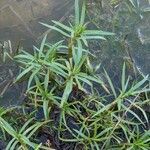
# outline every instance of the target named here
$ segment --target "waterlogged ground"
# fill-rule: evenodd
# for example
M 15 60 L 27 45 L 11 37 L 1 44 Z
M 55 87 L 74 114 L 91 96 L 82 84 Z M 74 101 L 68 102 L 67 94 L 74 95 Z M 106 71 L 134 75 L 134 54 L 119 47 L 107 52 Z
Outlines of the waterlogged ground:
M 133 1 L 127 0 L 122 1 L 116 0 L 108 0 L 104 1 L 102 0 L 98 1 L 94 0 L 92 4 L 89 2 L 89 17 L 93 24 L 103 30 L 112 31 L 116 34 L 115 37 L 110 38 L 105 42 L 100 42 L 98 41 L 93 44 L 95 48 L 93 48 L 95 53 L 98 58 L 96 64 L 101 61 L 104 66 L 112 73 L 118 75 L 118 70 L 120 70 L 120 64 L 122 64 L 122 61 L 126 61 L 129 66 L 132 70 L 132 64 L 136 68 L 137 72 L 145 75 L 150 74 L 150 17 L 150 3 L 146 0 L 131 0 Z
M 20 105 L 24 101 L 28 101 L 25 94 L 26 88 L 26 81 L 18 83 L 12 83 L 19 72 L 18 66 L 11 60 L 7 57 L 4 63 L 3 54 L 5 51 L 12 55 L 17 52 L 18 49 L 22 47 L 27 51 L 32 52 L 32 45 L 38 45 L 45 34 L 49 33 L 48 40 L 57 41 L 59 36 L 54 36 L 52 32 L 46 29 L 38 23 L 39 21 L 47 23 L 50 23 L 52 19 L 56 20 L 65 21 L 72 18 L 72 9 L 73 5 L 71 3 L 75 0 L 0 0 L 0 106 L 6 107 Z M 150 15 L 141 13 L 139 8 L 137 13 L 129 13 L 122 2 L 128 0 L 89 0 L 87 20 L 91 22 L 89 28 L 95 26 L 101 30 L 109 31 L 115 33 L 115 36 L 110 37 L 106 37 L 107 41 L 93 41 L 89 44 L 91 52 L 96 55 L 97 59 L 92 60 L 96 62 L 92 65 L 102 64 L 98 72 L 104 80 L 102 71 L 103 66 L 110 75 L 117 88 L 119 84 L 118 78 L 120 78 L 123 61 L 125 61 L 127 65 L 130 69 L 129 73 L 134 74 L 135 72 L 144 76 L 150 73 L 150 28 L 149 30 L 150 22 Z M 37 137 L 38 140 L 44 143 L 47 141 L 54 143 L 51 146 L 57 149 L 74 149 L 76 143 L 64 143 L 59 140 L 57 130 L 47 132 L 47 129 L 42 128 Z M 51 115 L 54 120 L 54 126 L 57 127 L 59 122 L 59 110 L 54 108 Z M 79 129 L 79 127 L 74 124 L 73 118 L 68 116 L 67 119 L 67 124 L 72 128 Z M 35 118 L 41 120 L 43 117 L 43 109 L 38 109 Z M 149 9 L 150 6 L 142 0 L 143 3 L 139 5 L 142 10 Z M 69 138 L 70 134 L 64 131 L 64 134 L 62 131 L 62 136 Z M 0 149 L 2 149 L 3 142 L 0 139 Z M 32 107 L 26 110 L 26 111 L 33 112 Z M 82 149 L 80 144 L 76 149 Z M 146 112 L 149 112 L 148 106 L 147 108 Z M 101 6 L 99 1 L 103 2 Z M 76 96 L 80 97 L 80 93 Z M 57 40 L 53 39 L 57 38 Z
M 0 0 L 0 105 L 6 106 L 20 104 L 24 100 L 25 96 L 24 94 L 25 90 L 25 84 L 13 84 L 13 81 L 19 71 L 17 67 L 11 60 L 7 61 L 7 58 L 5 63 L 2 62 L 4 49 L 10 53 L 15 53 L 18 48 L 23 47 L 28 51 L 32 51 L 32 44 L 37 45 L 46 33 L 49 32 L 46 28 L 39 24 L 39 22 L 43 22 L 47 23 L 54 19 L 64 21 L 67 16 L 70 10 L 70 3 L 66 0 Z M 53 35 L 49 34 L 51 36 Z
M 102 66 L 106 67 L 106 70 L 111 71 L 114 82 L 118 77 L 120 68 L 123 61 L 126 61 L 133 72 L 133 64 L 141 74 L 146 75 L 150 73 L 150 18 L 149 11 L 147 12 L 145 10 L 150 10 L 150 6 L 145 0 L 141 0 L 139 6 L 134 7 L 135 13 L 131 13 L 125 7 L 122 2 L 112 4 L 113 1 L 109 0 L 103 1 L 102 5 L 103 6 L 99 5 L 101 1 L 91 0 L 88 6 L 89 15 L 87 19 L 91 20 L 92 23 L 100 28 L 100 29 L 116 33 L 116 36 L 109 38 L 107 42 L 95 41 L 91 43 L 91 48 L 97 57 L 96 64 L 102 62 Z M 74 1 L 62 0 L 0 0 L 0 40 L 3 45 L 3 41 L 11 41 L 11 48 L 14 52 L 18 47 L 24 47 L 27 51 L 32 51 L 32 46 L 33 44 L 37 45 L 42 38 L 43 38 L 44 34 L 49 32 L 46 28 L 42 26 L 37 22 L 41 22 L 50 23 L 51 19 L 63 21 L 70 16 L 73 5 L 70 4 Z M 10 61 L 6 63 L 0 63 L 0 104 L 5 106 L 19 104 L 25 98 L 24 94 L 25 88 L 24 84 L 18 85 L 13 85 L 12 82 L 18 72 L 17 66 Z M 50 32 L 49 37 L 53 41 L 54 39 L 53 34 Z M 0 46 L 1 54 L 2 52 L 1 48 Z

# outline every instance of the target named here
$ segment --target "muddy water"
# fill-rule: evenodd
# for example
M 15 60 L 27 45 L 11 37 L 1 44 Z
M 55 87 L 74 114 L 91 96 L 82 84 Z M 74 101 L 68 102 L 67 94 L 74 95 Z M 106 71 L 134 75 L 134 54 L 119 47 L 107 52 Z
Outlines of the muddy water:
M 0 0 L 0 45 L 2 45 L 4 41 L 11 41 L 11 47 L 12 51 L 15 51 L 18 47 L 25 47 L 23 48 L 29 51 L 32 51 L 32 44 L 37 45 L 44 35 L 43 33 L 47 33 L 47 29 L 38 23 L 41 22 L 50 23 L 51 19 L 57 20 L 61 20 L 61 21 L 65 20 L 68 15 L 70 11 L 71 1 L 65 0 Z M 0 106 L 19 105 L 25 97 L 24 93 L 25 89 L 25 84 L 27 83 L 19 84 L 12 84 L 12 82 L 18 72 L 18 67 L 11 61 L 7 61 L 4 63 L 2 63 L 2 58 L 0 58 L 0 94 Z M 1 46 L 0 46 L 0 50 L 2 54 Z

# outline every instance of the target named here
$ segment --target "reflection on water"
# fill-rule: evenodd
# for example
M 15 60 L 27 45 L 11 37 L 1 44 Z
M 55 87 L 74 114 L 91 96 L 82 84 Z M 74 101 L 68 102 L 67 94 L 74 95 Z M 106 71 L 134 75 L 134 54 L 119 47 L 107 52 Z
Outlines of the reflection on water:
M 47 23 L 54 19 L 64 21 L 66 16 L 67 18 L 67 13 L 71 10 L 69 6 L 70 6 L 71 1 L 65 0 L 0 0 L 0 56 L 0 105 L 6 106 L 19 104 L 24 98 L 25 84 L 27 83 L 21 84 L 13 84 L 13 80 L 18 72 L 19 72 L 19 70 L 16 64 L 15 64 L 10 60 L 3 63 L 2 62 L 4 52 L 10 51 L 8 50 L 10 49 L 5 47 L 5 46 L 8 41 L 11 41 L 11 48 L 14 52 L 19 47 L 23 47 L 31 51 L 32 49 L 32 45 L 34 44 L 38 44 L 38 43 L 42 38 L 47 29 L 39 24 L 39 22 L 43 22 Z

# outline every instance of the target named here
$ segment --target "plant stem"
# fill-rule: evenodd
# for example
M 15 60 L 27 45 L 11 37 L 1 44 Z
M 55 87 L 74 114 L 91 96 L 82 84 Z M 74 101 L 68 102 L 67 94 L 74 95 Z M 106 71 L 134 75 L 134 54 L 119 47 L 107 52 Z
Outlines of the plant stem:
M 70 39 L 68 46 L 68 57 L 69 59 L 73 57 L 72 56 L 73 47 L 75 43 L 75 38 L 74 37 Z

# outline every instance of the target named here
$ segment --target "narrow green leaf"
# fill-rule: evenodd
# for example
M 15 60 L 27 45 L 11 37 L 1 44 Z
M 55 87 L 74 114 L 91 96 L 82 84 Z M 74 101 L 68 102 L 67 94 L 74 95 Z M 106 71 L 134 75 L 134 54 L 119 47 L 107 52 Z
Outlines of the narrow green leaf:
M 109 76 L 105 70 L 104 69 L 106 77 L 108 82 L 110 86 L 114 96 L 116 97 L 114 98 L 117 98 L 117 94 L 114 87 L 112 82 Z
M 84 34 L 87 35 L 91 35 L 92 36 L 97 35 L 101 36 L 110 35 L 116 35 L 113 33 L 99 30 L 85 30 Z
M 85 37 L 83 36 L 81 36 L 81 40 L 82 40 L 86 47 L 88 47 L 88 43 Z
M 75 50 L 74 48 L 75 53 L 75 57 L 76 56 L 74 60 L 75 64 L 75 66 L 78 65 L 82 58 L 82 45 L 80 40 L 77 40 L 78 47 L 79 48 Z
M 99 115 L 103 112 L 108 110 L 112 105 L 113 104 L 109 104 L 105 106 L 104 107 L 97 111 L 97 113 L 96 113 L 91 117 L 93 118 L 98 115 Z
M 108 127 L 110 128 L 107 128 L 102 131 L 98 134 L 97 133 L 96 138 L 98 138 L 104 136 L 104 134 L 108 133 L 109 131 L 113 129 L 113 127 Z
M 126 91 L 128 87 L 130 79 L 130 78 L 129 76 L 125 84 L 124 90 Z
M 133 111 L 128 108 L 124 105 L 121 106 L 126 110 L 127 110 L 127 112 L 133 115 L 139 122 L 145 126 L 144 122 L 143 122 L 139 116 Z
M 47 69 L 47 74 L 45 76 L 44 84 L 44 88 L 45 92 L 47 92 L 49 83 L 49 79 L 50 73 L 49 69 Z
M 122 91 L 125 92 L 125 71 L 126 67 L 125 69 L 125 63 L 124 63 L 122 71 L 122 81 L 121 79 L 122 87 Z
M 80 22 L 79 15 L 80 17 L 79 6 L 79 0 L 75 0 L 75 25 L 79 25 L 79 20 Z
M 82 86 L 79 80 L 78 81 L 78 76 L 75 76 L 76 84 L 77 82 L 78 87 L 80 90 L 85 92 L 85 90 Z
M 72 32 L 73 31 L 72 28 L 69 27 L 57 21 L 52 20 L 53 24 L 54 23 L 65 30 L 69 32 Z
M 81 15 L 80 24 L 83 25 L 85 20 L 85 16 L 86 8 L 85 0 L 83 0 L 82 8 Z
M 15 141 L 12 145 L 9 150 L 15 150 L 17 145 L 19 142 L 20 141 Z
M 29 78 L 28 83 L 27 90 L 27 92 L 29 88 L 30 90 L 30 87 L 34 78 L 38 72 L 39 72 L 41 68 L 39 68 L 34 71 L 32 73 Z
M 107 39 L 101 36 L 84 36 L 86 40 L 99 39 L 105 40 Z
M 129 1 L 134 8 L 136 8 L 135 4 L 134 4 L 133 0 L 129 0 Z
M 35 59 L 32 55 L 20 54 L 16 56 L 13 58 L 18 59 L 27 59 L 29 61 L 33 61 Z
M 85 139 L 88 139 L 88 137 L 82 133 L 82 132 L 75 129 L 73 129 L 78 135 L 79 136 Z
M 79 76 L 80 76 L 87 79 L 91 81 L 93 81 L 102 85 L 104 84 L 102 80 L 100 78 L 93 76 L 88 75 L 85 73 L 80 73 Z
M 15 142 L 16 138 L 12 138 L 14 139 L 10 140 L 6 147 L 6 150 L 10 150 L 11 147 L 14 142 Z
M 49 108 L 48 104 L 49 106 L 49 101 L 48 100 L 44 100 L 43 103 L 43 110 L 45 118 L 45 120 L 48 120 L 49 118 Z
M 25 136 L 21 135 L 21 138 L 25 144 L 26 144 L 34 149 L 35 149 L 35 146 L 36 148 L 38 144 L 36 144 L 32 142 Z
M 48 35 L 45 35 L 42 41 L 40 48 L 39 54 L 39 58 L 40 58 L 44 49 L 45 44 L 47 36 Z
M 32 122 L 34 118 L 32 118 L 28 120 L 23 126 L 20 130 L 19 133 L 20 135 L 25 129 L 25 127 L 26 129 L 28 125 Z
M 70 37 L 70 35 L 58 28 L 54 26 L 49 25 L 44 23 L 39 23 L 45 26 L 58 32 L 67 37 Z
M 93 85 L 88 79 L 81 77 L 77 77 L 78 79 L 79 80 L 87 84 L 92 87 Z
M 8 134 L 9 134 L 15 138 L 17 139 L 17 134 L 15 130 L 13 129 L 11 125 L 2 118 L 0 116 L 0 127 L 4 129 L 4 130 L 8 132 Z
M 99 150 L 100 148 L 98 144 L 98 142 L 97 144 L 94 140 L 94 145 L 96 149 L 93 150 Z
M 133 92 L 139 88 L 148 80 L 148 76 L 145 76 L 144 79 L 139 82 L 132 87 L 129 91 Z
M 16 80 L 14 81 L 17 82 L 19 80 L 33 69 L 35 67 L 32 65 L 30 66 L 17 76 Z

